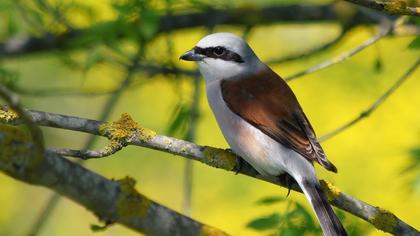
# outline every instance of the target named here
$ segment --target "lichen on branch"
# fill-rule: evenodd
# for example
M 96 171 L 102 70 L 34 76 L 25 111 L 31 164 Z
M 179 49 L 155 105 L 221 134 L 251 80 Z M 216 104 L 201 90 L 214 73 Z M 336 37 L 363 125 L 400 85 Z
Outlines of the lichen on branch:
M 3 106 L 1 110 L 0 108 L 0 119 L 2 122 L 9 123 L 13 121 L 18 119 L 19 117 L 17 113 L 13 110 L 5 106 Z
M 237 164 L 237 158 L 235 154 L 224 149 L 216 148 L 208 146 L 204 146 L 202 150 L 204 155 L 202 162 L 213 167 L 217 168 L 221 168 L 230 171 L 234 169 Z
M 321 186 L 327 197 L 329 201 L 333 201 L 339 197 L 341 191 L 340 191 L 338 187 L 335 186 L 329 182 L 325 180 L 320 180 L 320 182 Z
M 152 131 L 141 127 L 127 114 L 123 114 L 118 121 L 107 123 L 76 117 L 36 111 L 27 111 L 28 114 L 37 118 L 36 123 L 40 125 L 56 127 L 60 127 L 71 130 L 75 130 L 96 135 L 106 136 L 111 139 L 115 139 L 128 145 L 135 145 L 162 151 L 202 162 L 213 167 L 220 168 L 231 171 L 235 171 L 236 164 L 236 156 L 227 150 L 217 148 L 198 145 L 194 143 L 162 135 L 159 135 Z M 390 218 L 385 214 L 381 214 L 378 208 L 351 196 L 341 191 L 330 183 L 321 181 L 322 186 L 328 197 L 331 204 L 369 222 L 379 229 L 391 233 L 396 233 L 397 235 L 418 234 L 418 231 L 395 216 Z M 284 187 L 288 186 L 285 176 L 281 176 L 274 179 L 264 176 L 259 175 L 248 163 L 242 163 L 239 173 L 273 183 Z M 134 188 L 134 182 L 128 179 L 121 182 L 123 187 L 129 194 Z M 135 209 L 146 209 L 143 207 L 139 207 L 140 202 L 138 200 L 140 196 L 133 193 Z M 132 212 L 122 209 L 123 215 L 130 215 Z M 300 191 L 297 185 L 292 184 L 292 190 Z M 10 123 L 19 124 L 19 119 Z M 392 224 L 392 219 L 396 220 L 398 224 Z M 74 125 L 75 124 L 84 124 L 84 126 Z M 48 119 L 54 119 L 53 123 Z
M 102 124 L 99 129 L 99 134 L 106 136 L 111 140 L 127 143 L 132 141 L 132 139 L 136 137 L 146 142 L 153 138 L 156 134 L 155 132 L 149 129 L 141 127 L 138 123 L 133 120 L 131 116 L 127 113 L 122 113 L 120 119 L 116 121 Z
M 135 187 L 136 181 L 132 178 L 128 176 L 124 178 L 116 181 L 119 183 L 121 191 L 119 194 L 117 201 L 117 210 L 119 218 L 127 218 L 135 216 L 144 217 L 147 215 L 147 212 L 151 204 L 151 201 L 143 195 L 136 191 Z
M 119 223 L 147 235 L 160 235 L 164 236 L 181 235 L 189 236 L 206 235 L 227 235 L 223 231 L 182 215 L 145 197 L 135 189 L 135 180 L 129 177 L 119 180 L 110 180 L 91 171 L 52 152 L 45 152 L 43 158 L 37 160 L 38 165 L 33 165 L 33 160 L 34 153 L 28 147 L 32 146 L 31 139 L 18 127 L 0 125 L 0 170 L 17 179 L 28 183 L 47 187 L 76 202 L 93 212 L 100 220 L 105 222 L 105 228 L 112 223 Z

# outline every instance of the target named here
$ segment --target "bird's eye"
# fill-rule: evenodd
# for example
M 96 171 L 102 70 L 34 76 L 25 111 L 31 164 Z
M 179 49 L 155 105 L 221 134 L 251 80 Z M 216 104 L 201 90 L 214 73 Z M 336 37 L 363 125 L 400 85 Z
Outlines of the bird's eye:
M 219 56 L 220 56 L 225 52 L 225 48 L 218 46 L 217 48 L 216 46 L 213 50 L 214 55 Z

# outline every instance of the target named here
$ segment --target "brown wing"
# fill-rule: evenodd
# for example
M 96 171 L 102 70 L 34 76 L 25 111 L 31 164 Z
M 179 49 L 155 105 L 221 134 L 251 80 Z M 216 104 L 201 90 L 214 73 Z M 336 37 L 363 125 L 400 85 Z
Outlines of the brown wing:
M 308 120 L 302 110 L 294 94 L 286 83 L 274 72 L 268 68 L 255 76 L 246 78 L 227 80 L 223 80 L 221 84 L 222 94 L 224 100 L 229 108 L 235 113 L 243 118 L 269 136 L 283 145 L 299 153 L 311 162 L 316 161 L 328 170 L 337 172 L 336 168 L 327 158 L 322 148 L 318 142 L 314 131 Z

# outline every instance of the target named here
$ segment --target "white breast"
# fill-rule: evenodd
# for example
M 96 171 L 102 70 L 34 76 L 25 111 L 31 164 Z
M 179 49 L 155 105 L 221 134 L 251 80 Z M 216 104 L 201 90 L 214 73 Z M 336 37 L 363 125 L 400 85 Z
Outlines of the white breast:
M 214 114 L 220 128 L 225 138 L 234 152 L 242 157 L 257 170 L 260 174 L 265 175 L 277 176 L 282 173 L 286 172 L 290 173 L 291 171 L 296 173 L 307 172 L 313 172 L 313 167 L 308 161 L 292 150 L 285 147 L 262 132 L 231 111 L 227 106 L 222 97 L 220 86 L 221 79 L 206 83 L 207 95 L 209 104 Z M 301 171 L 296 171 L 297 168 Z

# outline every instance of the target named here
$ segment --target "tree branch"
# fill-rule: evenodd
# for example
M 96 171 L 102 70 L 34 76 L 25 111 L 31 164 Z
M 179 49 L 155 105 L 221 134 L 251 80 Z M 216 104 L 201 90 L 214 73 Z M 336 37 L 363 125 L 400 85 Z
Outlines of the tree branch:
M 31 118 L 21 106 L 20 102 L 18 97 L 1 84 L 0 85 L 0 96 L 7 102 L 14 111 L 9 111 L 10 116 L 5 118 L 21 117 L 22 122 L 28 127 L 34 144 L 35 145 L 34 150 L 37 155 L 35 156 L 41 156 L 44 152 L 44 141 L 43 137 L 42 132 L 38 126 L 34 124 Z M 9 110 L 6 106 L 5 110 Z
M 407 2 L 404 0 L 379 1 L 373 0 L 345 0 L 345 1 L 365 7 L 379 11 L 389 14 L 405 15 L 420 16 L 420 7 L 411 7 L 407 6 Z
M 116 141 L 129 145 L 140 146 L 162 151 L 195 160 L 216 168 L 221 168 L 230 171 L 234 171 L 236 164 L 236 156 L 230 152 L 225 150 L 207 146 L 202 146 L 182 140 L 157 134 L 152 131 L 142 127 L 132 120 L 128 114 L 123 114 L 120 120 L 109 123 L 75 117 L 37 111 L 28 111 L 35 123 L 42 126 L 58 128 L 83 132 L 106 137 L 112 141 Z M 381 208 L 372 206 L 341 191 L 326 181 L 322 181 L 324 190 L 327 194 L 331 203 L 335 206 L 352 214 L 361 218 L 374 225 L 377 229 L 397 235 L 418 235 L 420 232 L 404 222 L 392 213 Z M 285 187 L 288 186 L 286 175 L 279 178 L 272 178 L 259 175 L 250 165 L 245 163 L 240 170 L 240 173 Z M 18 124 L 22 122 L 18 118 L 6 120 L 2 118 L 7 116 L 7 111 L 0 110 L 0 122 L 5 122 L 9 124 Z M 300 191 L 299 187 L 293 183 L 292 190 Z
M 206 12 L 164 15 L 159 18 L 160 20 L 157 31 L 158 34 L 171 31 L 189 28 L 206 26 L 208 28 L 212 28 L 216 25 L 220 24 L 237 25 L 257 25 L 283 22 L 304 23 L 336 21 L 339 17 L 333 5 L 273 5 L 264 7 L 240 7 L 232 9 L 212 9 Z M 117 30 L 117 36 L 121 38 L 125 37 L 123 30 L 114 26 L 118 23 L 112 20 L 108 22 L 102 22 L 87 28 L 76 28 L 59 35 L 47 34 L 41 37 L 24 37 L 12 38 L 0 43 L 0 57 L 8 57 L 19 56 L 39 52 L 44 52 L 54 50 L 68 50 L 82 47 L 88 47 L 98 41 L 92 41 L 85 44 L 75 43 L 87 36 L 92 35 L 96 37 L 99 35 L 105 35 L 105 32 L 97 32 L 99 31 L 111 28 Z M 357 11 L 354 17 L 357 24 L 370 24 L 375 23 L 372 19 Z
M 359 52 L 373 44 L 385 36 L 393 30 L 393 24 L 387 19 L 383 18 L 380 25 L 379 30 L 375 35 L 356 47 L 337 56 L 333 58 L 311 67 L 300 72 L 294 74 L 290 76 L 285 79 L 286 81 L 290 81 L 302 76 L 324 69 L 328 67 L 339 63 L 353 56 Z
M 291 61 L 304 58 L 305 57 L 316 55 L 316 54 L 324 51 L 332 47 L 340 42 L 350 30 L 350 28 L 346 29 L 342 29 L 342 31 L 334 38 L 332 40 L 308 50 L 293 54 L 294 55 L 284 56 L 279 58 L 275 58 L 267 61 L 267 64 L 274 65 L 272 64 L 277 64 Z
M 345 124 L 326 134 L 320 137 L 318 140 L 322 142 L 331 138 L 335 136 L 349 128 L 363 119 L 367 118 L 370 114 L 376 110 L 384 101 L 402 85 L 417 68 L 420 62 L 420 59 L 417 59 L 417 60 L 399 79 L 383 94 L 367 109 L 359 114 L 359 116 L 351 120 Z
M 119 85 L 117 89 L 112 93 L 105 103 L 101 111 L 100 120 L 104 120 L 108 119 L 108 118 L 122 94 L 134 78 L 135 70 L 139 63 L 139 56 L 143 51 L 139 44 L 137 51 L 134 56 L 130 59 L 130 64 L 127 64 L 127 72 L 125 77 Z M 53 193 L 51 197 L 49 198 L 45 207 L 41 212 L 39 217 L 36 220 L 34 224 L 30 227 L 29 232 L 29 236 L 36 236 L 42 229 L 49 218 L 51 214 L 54 209 L 59 203 L 60 197 L 57 193 Z M 88 149 L 95 143 L 97 136 L 91 136 L 86 142 L 83 149 Z M 111 152 L 119 147 L 117 145 L 110 150 L 106 150 L 103 154 L 105 157 L 106 152 Z
M 77 150 L 64 148 L 60 149 L 56 148 L 48 148 L 47 150 L 58 155 L 64 156 L 68 156 L 82 159 L 83 160 L 98 158 L 106 157 L 116 153 L 117 152 L 123 148 L 121 147 L 117 147 L 105 146 L 103 149 L 99 150 Z
M 41 160 L 34 161 L 32 153 L 27 148 L 28 140 L 22 138 L 21 132 L 18 128 L 2 125 L 0 129 L 0 170 L 12 177 L 28 183 L 47 187 L 69 198 L 90 210 L 102 221 L 107 224 L 119 223 L 147 235 L 189 235 L 193 236 L 204 235 L 228 235 L 222 231 L 201 223 L 178 213 L 151 200 L 136 191 L 134 180 L 128 177 L 121 180 L 109 180 L 91 171 L 56 154 L 47 151 Z

